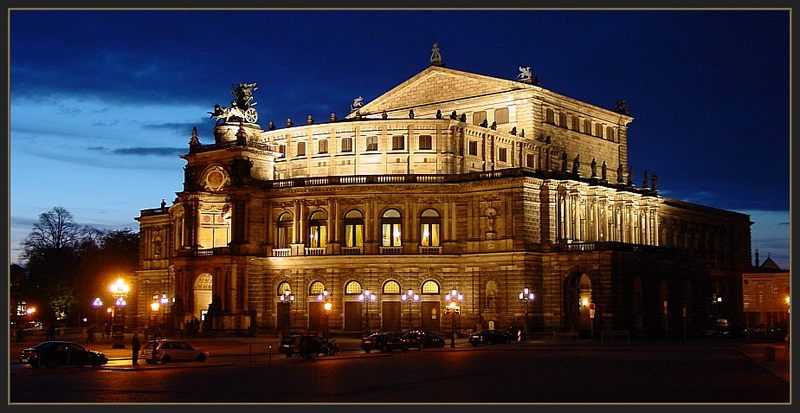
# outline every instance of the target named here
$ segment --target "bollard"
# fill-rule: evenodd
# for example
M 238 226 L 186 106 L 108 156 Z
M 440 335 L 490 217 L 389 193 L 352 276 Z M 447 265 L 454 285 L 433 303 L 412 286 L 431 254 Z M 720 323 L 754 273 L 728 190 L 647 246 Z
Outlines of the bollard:
M 272 347 L 271 343 L 268 347 L 268 364 L 271 364 L 271 353 Z
M 252 364 L 252 345 L 251 343 L 248 347 L 248 364 Z

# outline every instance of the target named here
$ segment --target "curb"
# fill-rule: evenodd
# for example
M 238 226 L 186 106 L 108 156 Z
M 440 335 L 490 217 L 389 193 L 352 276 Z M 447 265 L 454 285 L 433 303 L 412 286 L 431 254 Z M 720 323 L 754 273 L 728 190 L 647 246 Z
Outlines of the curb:
M 745 352 L 739 349 L 739 353 L 743 355 L 746 358 L 750 360 L 760 367 L 768 372 L 786 384 L 790 384 L 790 380 L 786 379 L 777 373 L 763 362 L 749 355 Z

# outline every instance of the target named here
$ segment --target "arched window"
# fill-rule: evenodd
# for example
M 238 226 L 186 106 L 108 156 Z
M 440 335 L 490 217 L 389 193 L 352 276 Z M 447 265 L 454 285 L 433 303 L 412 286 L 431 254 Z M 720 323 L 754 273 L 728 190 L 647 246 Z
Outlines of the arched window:
M 420 244 L 422 246 L 440 246 L 440 235 L 441 219 L 439 213 L 433 209 L 427 209 L 422 212 L 420 220 L 421 226 L 420 235 L 421 233 Z
M 421 288 L 422 294 L 439 294 L 439 285 L 436 281 L 430 280 L 428 280 L 423 283 Z
M 548 123 L 553 124 L 555 121 L 555 112 L 551 109 L 547 108 L 549 109 L 546 109 L 546 118 L 545 122 Z
M 308 243 L 310 248 L 325 248 L 327 244 L 327 214 L 323 211 L 316 211 L 311 216 L 309 222 L 309 230 Z
M 284 281 L 279 284 L 277 290 L 277 296 L 280 296 L 284 294 L 284 292 L 291 293 L 291 288 L 289 283 Z
M 287 212 L 280 216 L 277 223 L 277 227 L 276 248 L 282 249 L 285 248 L 289 248 L 292 241 L 294 226 L 294 222 L 293 218 L 291 214 Z
M 382 246 L 401 246 L 401 228 L 402 220 L 400 212 L 395 209 L 389 209 L 383 213 L 381 220 L 382 230 Z
M 344 221 L 345 247 L 363 247 L 363 237 L 364 221 L 361 212 L 357 210 L 350 210 L 344 215 Z
M 383 294 L 400 294 L 400 287 L 399 283 L 393 280 L 389 280 L 383 285 L 383 289 L 382 290 Z
M 360 283 L 356 281 L 351 281 L 346 284 L 345 289 L 345 294 L 348 295 L 356 295 L 361 294 L 362 290 L 362 287 Z
M 315 281 L 310 284 L 309 292 L 309 296 L 311 296 L 315 297 L 320 294 L 325 290 L 325 284 L 319 281 Z

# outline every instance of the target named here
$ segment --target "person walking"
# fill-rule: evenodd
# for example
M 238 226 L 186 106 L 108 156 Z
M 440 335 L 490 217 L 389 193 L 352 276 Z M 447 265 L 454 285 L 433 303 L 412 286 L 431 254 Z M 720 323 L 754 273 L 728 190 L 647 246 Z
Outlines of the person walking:
M 134 334 L 131 344 L 132 352 L 132 365 L 134 366 L 138 366 L 138 361 L 139 353 L 141 345 L 140 341 L 138 337 L 138 334 Z

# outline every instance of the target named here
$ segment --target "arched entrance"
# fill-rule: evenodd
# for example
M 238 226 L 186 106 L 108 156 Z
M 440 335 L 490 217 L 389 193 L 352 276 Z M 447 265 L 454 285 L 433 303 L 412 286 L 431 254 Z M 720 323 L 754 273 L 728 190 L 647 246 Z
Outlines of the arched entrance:
M 207 273 L 202 273 L 195 281 L 193 291 L 193 300 L 194 306 L 193 311 L 193 315 L 202 321 L 205 320 L 205 316 L 208 310 L 209 305 L 212 300 L 212 275 Z
M 589 306 L 593 303 L 591 279 L 586 273 L 578 273 L 569 277 L 565 280 L 563 309 L 563 319 L 562 323 L 565 330 L 579 332 L 586 331 L 588 336 L 591 325 Z

